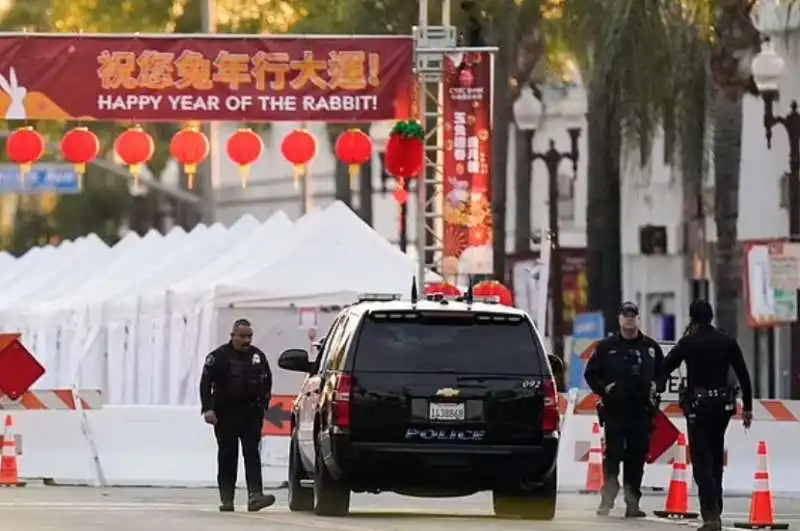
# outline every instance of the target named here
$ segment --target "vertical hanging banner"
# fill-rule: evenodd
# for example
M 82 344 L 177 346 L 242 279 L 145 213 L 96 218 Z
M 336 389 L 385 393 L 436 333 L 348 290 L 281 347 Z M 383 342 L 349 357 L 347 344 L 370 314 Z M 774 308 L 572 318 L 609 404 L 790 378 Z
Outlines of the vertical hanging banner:
M 444 131 L 443 175 L 444 181 L 443 274 L 447 276 L 492 274 L 493 270 L 491 192 L 492 96 L 493 54 L 486 52 L 447 54 L 444 59 L 444 99 L 443 103 Z

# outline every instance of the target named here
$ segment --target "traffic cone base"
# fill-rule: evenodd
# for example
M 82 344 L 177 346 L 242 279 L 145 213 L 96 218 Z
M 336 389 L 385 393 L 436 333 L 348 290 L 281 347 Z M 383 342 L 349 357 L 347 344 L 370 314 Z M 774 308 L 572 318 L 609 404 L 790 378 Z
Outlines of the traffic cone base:
M 654 515 L 661 518 L 684 520 L 698 518 L 699 514 L 688 510 L 689 496 L 688 475 L 688 468 L 686 456 L 686 442 L 685 435 L 681 433 L 678 438 L 677 445 L 677 454 L 673 462 L 673 469 L 666 502 L 664 510 L 660 510 L 654 511 Z
M 789 524 L 775 522 L 774 507 L 769 478 L 768 455 L 766 441 L 759 441 L 757 455 L 757 466 L 754 475 L 755 486 L 752 493 L 749 518 L 748 522 L 735 522 L 734 527 L 740 529 L 789 529 Z
M 19 480 L 16 450 L 16 440 L 13 431 L 13 421 L 11 415 L 6 415 L 4 433 L 3 431 L 2 446 L 0 449 L 0 486 L 7 487 L 18 487 L 25 486 L 25 483 Z
M 603 454 L 599 424 L 595 422 L 592 429 L 592 437 L 588 460 L 588 468 L 585 488 L 580 491 L 583 494 L 595 494 L 601 492 L 604 484 L 603 459 Z

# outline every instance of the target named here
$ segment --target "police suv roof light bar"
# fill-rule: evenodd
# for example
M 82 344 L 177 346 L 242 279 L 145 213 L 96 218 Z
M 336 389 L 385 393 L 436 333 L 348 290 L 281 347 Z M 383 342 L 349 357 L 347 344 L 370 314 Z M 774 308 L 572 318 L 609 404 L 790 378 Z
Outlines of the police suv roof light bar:
M 473 298 L 474 303 L 475 302 L 480 302 L 488 304 L 499 304 L 500 302 L 500 297 L 498 296 L 481 296 L 479 297 Z
M 358 302 L 388 302 L 402 299 L 400 294 L 380 293 L 365 293 L 358 295 Z

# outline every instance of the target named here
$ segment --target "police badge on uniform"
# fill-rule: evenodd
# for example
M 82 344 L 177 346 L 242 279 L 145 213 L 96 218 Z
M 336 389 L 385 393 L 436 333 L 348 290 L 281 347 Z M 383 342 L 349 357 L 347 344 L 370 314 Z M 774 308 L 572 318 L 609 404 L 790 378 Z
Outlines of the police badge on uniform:
M 214 365 L 215 361 L 215 358 L 213 354 L 210 354 L 206 357 L 205 362 L 205 366 L 209 367 Z
M 648 353 L 652 360 L 655 356 L 655 349 L 652 347 L 651 346 L 648 350 Z
M 254 353 L 251 359 L 253 365 L 257 365 L 261 363 L 261 360 L 259 355 Z

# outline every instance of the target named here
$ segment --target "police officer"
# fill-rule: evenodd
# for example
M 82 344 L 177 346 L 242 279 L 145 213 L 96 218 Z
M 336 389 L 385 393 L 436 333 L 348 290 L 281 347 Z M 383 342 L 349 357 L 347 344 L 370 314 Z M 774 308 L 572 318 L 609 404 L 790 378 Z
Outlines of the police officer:
M 638 324 L 639 308 L 632 302 L 624 302 L 618 313 L 619 332 L 601 341 L 586 366 L 585 379 L 592 391 L 602 398 L 597 412 L 605 428 L 604 485 L 597 514 L 603 516 L 608 515 L 614 504 L 619 488 L 620 463 L 624 463 L 623 472 L 624 498 L 626 505 L 626 518 L 640 518 L 646 516 L 639 506 L 644 466 L 649 447 L 653 415 L 657 408 L 655 380 L 660 373 L 664 359 L 662 350 L 656 341 L 640 332 Z
M 732 368 L 742 390 L 743 412 L 742 416 L 744 427 L 749 429 L 752 419 L 752 389 L 750 377 L 737 341 L 712 326 L 713 311 L 708 301 L 696 300 L 690 306 L 691 325 L 687 333 L 667 355 L 659 383 L 659 388 L 663 388 L 671 373 L 685 362 L 687 382 L 681 398 L 681 405 L 687 419 L 688 437 L 694 478 L 697 485 L 704 524 L 700 529 L 704 531 L 720 530 L 723 501 L 722 486 L 724 451 L 724 439 L 728 424 L 736 409 L 736 390 L 729 377 Z
M 234 510 L 234 500 L 237 477 L 239 440 L 241 442 L 248 492 L 248 511 L 258 511 L 273 504 L 275 500 L 274 496 L 263 494 L 260 446 L 263 418 L 271 397 L 272 377 L 266 356 L 263 352 L 251 344 L 253 333 L 250 322 L 245 319 L 239 319 L 234 323 L 230 341 L 211 352 L 206 358 L 200 384 L 200 393 L 204 420 L 213 426 L 218 446 L 218 473 L 217 480 L 221 500 L 220 511 L 229 512 Z

